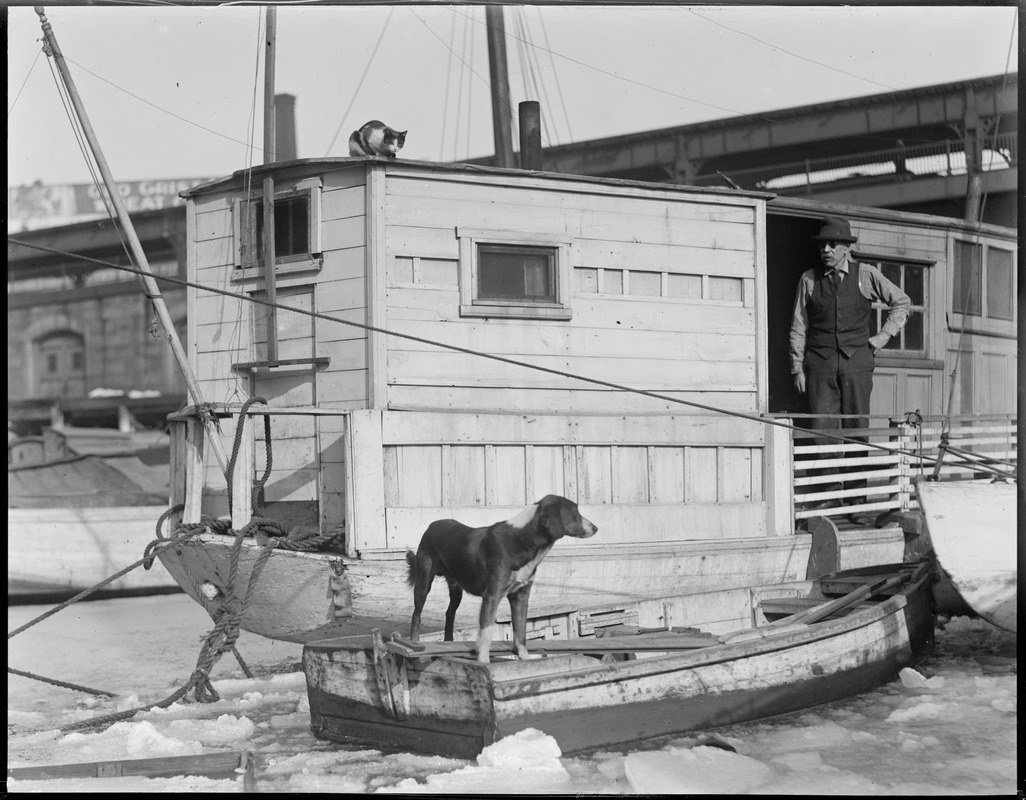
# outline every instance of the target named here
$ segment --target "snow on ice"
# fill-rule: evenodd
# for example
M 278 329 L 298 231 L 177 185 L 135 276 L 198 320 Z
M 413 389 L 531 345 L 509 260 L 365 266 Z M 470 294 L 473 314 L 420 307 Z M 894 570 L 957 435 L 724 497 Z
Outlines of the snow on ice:
M 938 631 L 938 648 L 930 658 L 877 691 L 794 715 L 720 729 L 717 736 L 737 752 L 706 746 L 703 735 L 668 737 L 613 750 L 566 757 L 545 731 L 527 730 L 497 742 L 471 761 L 321 742 L 311 734 L 305 680 L 299 666 L 301 647 L 243 634 L 237 646 L 259 677 L 245 678 L 230 655 L 222 659 L 211 674 L 220 699 L 212 704 L 179 701 L 167 708 L 144 711 L 101 730 L 59 731 L 69 723 L 161 701 L 187 680 L 210 622 L 185 595 L 79 603 L 10 640 L 9 663 L 14 668 L 116 692 L 114 698 L 85 695 L 15 675 L 8 675 L 8 765 L 16 767 L 248 750 L 256 755 L 256 787 L 259 791 L 432 794 L 639 794 L 978 795 L 1011 794 L 1017 790 L 1016 734 L 1017 698 L 1015 638 L 978 620 L 955 618 Z M 8 780 L 11 792 L 241 792 L 242 780 L 187 777 L 151 779 L 129 777 L 49 780 Z M 9 630 L 37 617 L 45 607 L 9 607 Z

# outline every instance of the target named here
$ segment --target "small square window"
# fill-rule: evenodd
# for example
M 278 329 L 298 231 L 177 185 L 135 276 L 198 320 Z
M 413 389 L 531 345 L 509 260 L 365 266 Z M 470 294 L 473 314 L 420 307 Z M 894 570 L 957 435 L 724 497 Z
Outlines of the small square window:
M 555 285 L 555 269 L 556 257 L 555 248 L 544 248 L 489 244 L 478 244 L 478 284 L 477 299 L 484 300 L 516 301 L 552 303 L 556 302 Z
M 572 295 L 570 253 L 570 239 L 558 235 L 495 231 L 460 228 L 456 231 L 459 245 L 460 314 L 465 316 L 567 319 L 571 317 L 570 300 Z
M 301 182 L 275 194 L 274 207 L 274 236 L 275 262 L 278 272 L 320 266 L 320 181 L 315 179 Z M 246 277 L 254 277 L 262 273 L 264 256 L 264 199 L 258 193 L 249 197 L 236 200 L 234 206 L 234 230 L 236 238 L 235 266 Z

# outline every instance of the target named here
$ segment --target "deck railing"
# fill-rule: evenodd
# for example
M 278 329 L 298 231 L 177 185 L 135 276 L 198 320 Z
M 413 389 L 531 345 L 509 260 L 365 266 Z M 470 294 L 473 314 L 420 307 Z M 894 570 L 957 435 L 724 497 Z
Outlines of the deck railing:
M 858 433 L 868 444 L 828 441 L 803 431 L 794 431 L 793 452 L 795 519 L 814 516 L 867 515 L 879 517 L 889 511 L 905 511 L 918 508 L 913 482 L 917 477 L 947 479 L 991 478 L 998 474 L 1014 474 L 1016 458 L 1016 421 L 1013 415 L 997 415 L 943 418 L 911 414 L 902 419 L 871 418 L 869 428 Z M 808 508 L 823 501 L 835 501 L 839 505 L 826 511 Z M 809 422 L 809 416 L 793 416 L 795 426 L 806 427 Z M 853 488 L 845 484 L 854 481 L 866 481 L 866 486 Z M 839 479 L 846 482 L 841 489 L 829 488 L 839 481 L 838 470 L 843 472 Z

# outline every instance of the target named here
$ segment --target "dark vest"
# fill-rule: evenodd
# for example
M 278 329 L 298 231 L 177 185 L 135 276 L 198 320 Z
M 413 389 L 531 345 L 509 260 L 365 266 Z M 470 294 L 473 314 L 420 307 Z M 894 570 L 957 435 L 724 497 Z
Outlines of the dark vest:
M 849 263 L 849 274 L 843 279 L 838 290 L 824 271 L 818 271 L 814 283 L 813 290 L 806 307 L 809 324 L 807 334 L 806 353 L 822 358 L 828 358 L 838 350 L 848 359 L 860 348 L 867 345 L 870 334 L 870 316 L 872 312 L 872 303 L 859 291 L 859 263 Z

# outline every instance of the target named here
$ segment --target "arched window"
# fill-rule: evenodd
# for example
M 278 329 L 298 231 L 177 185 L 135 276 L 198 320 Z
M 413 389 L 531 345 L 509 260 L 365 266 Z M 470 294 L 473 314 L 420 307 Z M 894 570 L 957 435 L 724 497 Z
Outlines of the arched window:
M 77 397 L 85 394 L 85 349 L 83 336 L 70 331 L 57 331 L 37 339 L 34 346 L 35 357 L 36 393 L 41 396 L 56 397 Z

